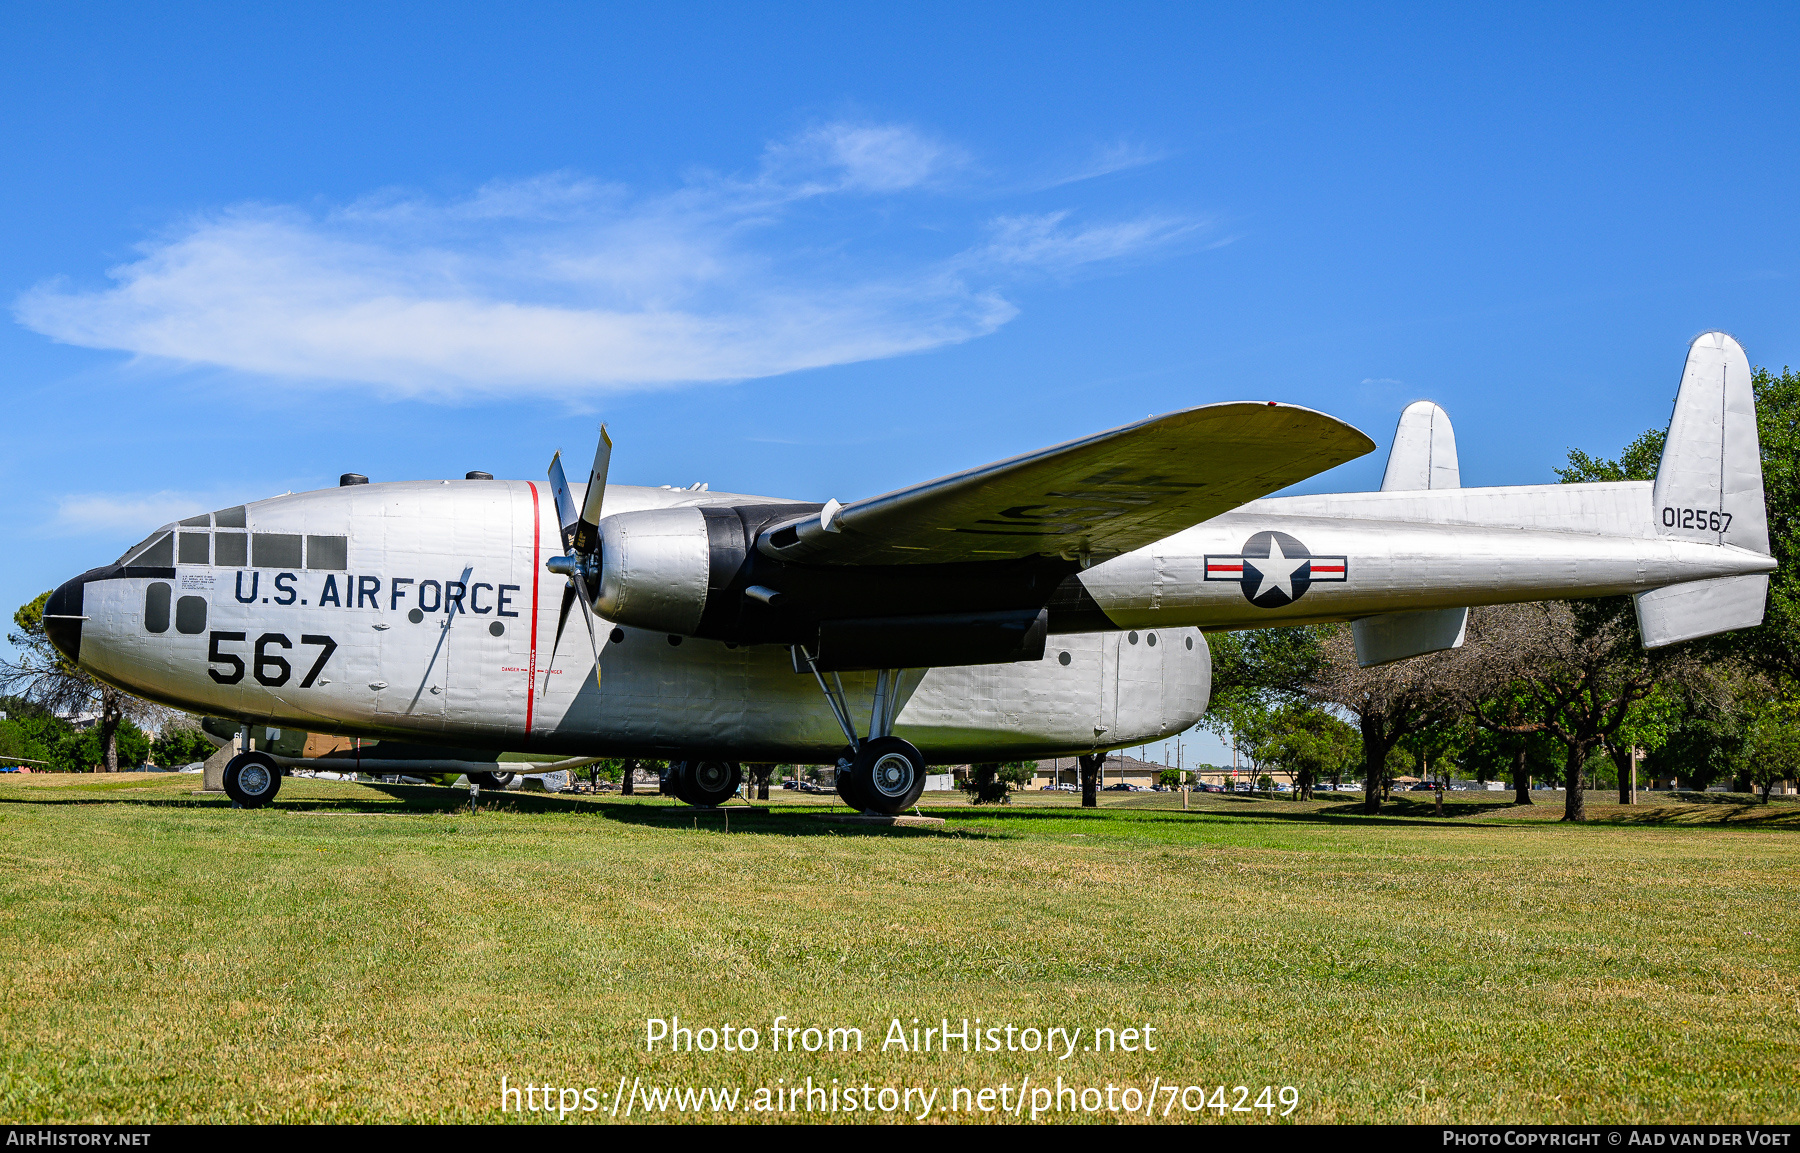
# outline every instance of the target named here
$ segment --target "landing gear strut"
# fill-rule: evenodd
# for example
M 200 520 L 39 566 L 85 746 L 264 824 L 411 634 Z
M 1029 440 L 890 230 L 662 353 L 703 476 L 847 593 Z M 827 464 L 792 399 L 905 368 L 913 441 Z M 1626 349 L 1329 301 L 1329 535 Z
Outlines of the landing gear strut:
M 878 670 L 868 737 L 858 739 L 839 678 L 834 673 L 829 683 L 817 668 L 813 657 L 801 646 L 795 646 L 795 660 L 813 673 L 850 745 L 837 762 L 837 791 L 847 805 L 860 811 L 895 816 L 916 805 L 925 785 L 926 763 L 920 751 L 908 741 L 891 735 L 894 717 L 898 710 L 901 669 Z
M 504 789 L 514 778 L 515 774 L 511 772 L 476 772 L 467 774 L 470 782 L 483 788 L 494 789 Z

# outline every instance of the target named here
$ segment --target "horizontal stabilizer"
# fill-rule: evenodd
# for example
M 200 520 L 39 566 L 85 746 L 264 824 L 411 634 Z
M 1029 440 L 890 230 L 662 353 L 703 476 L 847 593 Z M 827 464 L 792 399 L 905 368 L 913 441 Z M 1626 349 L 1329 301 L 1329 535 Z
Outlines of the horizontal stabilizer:
M 1765 573 L 1694 581 L 1666 587 L 1635 595 L 1636 609 L 1644 646 L 1653 648 L 1737 629 L 1755 627 L 1763 622 L 1769 579 Z
M 1461 647 L 1465 638 L 1468 608 L 1453 608 L 1386 614 L 1361 618 L 1351 622 L 1358 663 L 1362 667 L 1370 667 L 1432 652 Z

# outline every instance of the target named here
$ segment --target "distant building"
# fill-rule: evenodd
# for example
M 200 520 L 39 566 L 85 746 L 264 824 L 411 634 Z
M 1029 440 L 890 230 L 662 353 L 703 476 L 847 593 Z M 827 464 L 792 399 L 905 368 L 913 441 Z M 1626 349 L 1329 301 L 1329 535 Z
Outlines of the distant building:
M 1109 754 L 1102 765 L 1100 775 L 1100 787 L 1123 783 L 1149 788 L 1157 784 L 1159 775 L 1170 766 L 1143 761 L 1120 754 Z M 1036 789 L 1058 784 L 1079 788 L 1081 783 L 1079 760 L 1073 757 L 1039 760 L 1037 773 L 1029 787 Z

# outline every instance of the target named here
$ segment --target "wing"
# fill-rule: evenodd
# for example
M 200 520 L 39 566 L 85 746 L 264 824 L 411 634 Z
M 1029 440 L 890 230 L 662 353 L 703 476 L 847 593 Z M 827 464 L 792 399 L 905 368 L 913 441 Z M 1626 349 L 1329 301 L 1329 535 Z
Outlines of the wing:
M 1154 418 L 850 504 L 829 503 L 817 514 L 776 524 L 759 535 L 758 548 L 765 555 L 785 561 L 830 565 L 923 564 L 1054 555 L 1098 561 L 1131 551 L 1373 450 L 1375 442 L 1353 427 L 1321 412 L 1274 403 L 1238 402 L 1197 407 Z

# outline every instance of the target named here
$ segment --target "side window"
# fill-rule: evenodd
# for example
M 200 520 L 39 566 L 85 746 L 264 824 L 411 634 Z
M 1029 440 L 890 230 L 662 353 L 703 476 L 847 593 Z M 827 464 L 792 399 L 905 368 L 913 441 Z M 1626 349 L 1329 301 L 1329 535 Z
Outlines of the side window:
M 210 535 L 203 532 L 179 532 L 178 537 L 178 563 L 185 565 L 206 565 L 210 563 L 209 548 Z
M 150 633 L 159 634 L 167 632 L 170 622 L 171 586 L 163 582 L 153 582 L 147 587 L 144 617 L 145 627 Z
M 253 568 L 280 568 L 301 569 L 301 535 L 262 533 L 251 533 Z
M 178 633 L 192 635 L 202 633 L 206 628 L 208 602 L 200 596 L 183 596 L 176 601 L 175 622 Z
M 322 536 L 310 535 L 306 537 L 307 567 L 316 570 L 345 570 L 347 566 L 347 538 L 343 536 Z
M 216 535 L 214 564 L 224 567 L 243 568 L 248 566 L 248 534 L 239 532 L 221 532 Z

